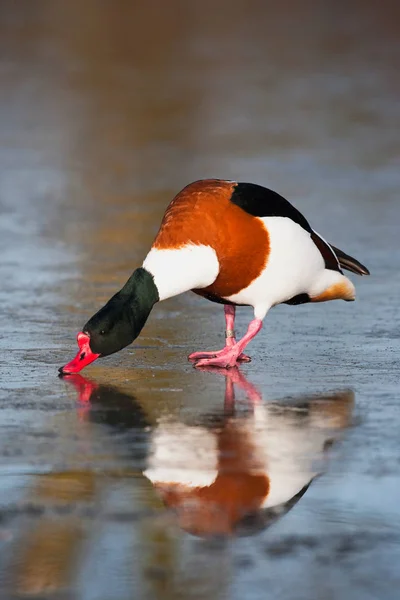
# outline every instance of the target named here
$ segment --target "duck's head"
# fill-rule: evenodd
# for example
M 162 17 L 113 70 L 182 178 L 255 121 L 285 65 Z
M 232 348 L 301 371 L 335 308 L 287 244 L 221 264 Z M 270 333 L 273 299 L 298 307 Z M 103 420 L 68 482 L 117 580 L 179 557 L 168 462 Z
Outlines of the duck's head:
M 61 375 L 77 373 L 100 357 L 107 356 L 119 351 L 133 342 L 141 331 L 154 304 L 159 298 L 152 276 L 141 267 L 135 271 L 124 287 L 107 302 L 85 325 L 82 331 L 78 333 L 77 338 L 79 350 L 74 359 L 59 369 Z
M 77 333 L 77 341 L 79 350 L 75 358 L 59 370 L 61 374 L 66 374 L 77 373 L 100 357 L 109 355 L 117 352 L 133 342 L 137 335 L 133 315 L 130 315 L 129 306 L 118 297 L 118 293 L 84 325 L 82 332 Z

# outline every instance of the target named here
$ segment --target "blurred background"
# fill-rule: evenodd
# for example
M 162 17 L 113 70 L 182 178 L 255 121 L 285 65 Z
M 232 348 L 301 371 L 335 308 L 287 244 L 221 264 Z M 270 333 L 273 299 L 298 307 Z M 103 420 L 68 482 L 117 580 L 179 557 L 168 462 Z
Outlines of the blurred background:
M 399 593 L 400 476 L 398 455 L 399 265 L 400 4 L 393 0 L 373 1 L 162 0 L 21 0 L 0 2 L 0 598 L 69 598 L 78 599 L 173 598 L 396 599 Z M 222 345 L 223 319 L 221 308 L 189 294 L 158 305 L 136 344 L 87 370 L 91 380 L 70 383 L 57 379 L 57 368 L 75 355 L 75 334 L 91 314 L 120 287 L 147 254 L 169 200 L 189 181 L 209 177 L 249 181 L 269 186 L 291 200 L 325 238 L 368 265 L 373 277 L 357 279 L 358 303 L 276 308 L 267 318 L 264 333 L 252 345 L 253 362 L 242 369 L 265 403 L 289 397 L 304 405 L 304 398 L 341 389 L 353 389 L 355 404 L 336 428 L 353 424 L 333 454 L 327 474 L 313 484 L 288 515 L 249 538 L 231 537 L 222 544 L 196 538 L 176 524 L 143 472 L 154 432 L 166 415 L 180 422 L 202 423 L 203 416 L 224 406 L 225 377 L 194 371 L 185 358 L 193 350 Z M 243 330 L 251 314 L 245 309 L 238 316 L 238 329 Z M 90 406 L 98 393 L 102 410 Z

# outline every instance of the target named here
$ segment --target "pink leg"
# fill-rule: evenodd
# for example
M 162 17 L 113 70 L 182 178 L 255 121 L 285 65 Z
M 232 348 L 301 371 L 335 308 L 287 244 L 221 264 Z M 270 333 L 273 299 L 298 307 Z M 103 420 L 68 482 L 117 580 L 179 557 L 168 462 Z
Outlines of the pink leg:
M 188 359 L 194 361 L 205 358 L 210 358 L 217 357 L 224 353 L 228 348 L 233 347 L 236 343 L 234 328 L 235 316 L 235 306 L 229 305 L 225 305 L 224 307 L 226 326 L 226 333 L 225 348 L 219 351 L 213 351 L 195 352 L 189 355 Z M 250 362 L 252 358 L 242 353 L 238 357 L 237 362 Z
M 231 346 L 227 346 L 221 351 L 208 358 L 204 358 L 198 361 L 195 366 L 197 367 L 212 366 L 226 368 L 234 367 L 238 363 L 238 358 L 249 342 L 255 337 L 262 327 L 262 319 L 254 319 L 250 324 L 246 333 L 243 338 Z
M 226 325 L 226 347 L 234 346 L 236 343 L 234 327 L 235 319 L 235 306 L 229 305 L 224 306 Z M 251 357 L 245 354 L 241 353 L 238 358 L 238 362 L 251 362 Z

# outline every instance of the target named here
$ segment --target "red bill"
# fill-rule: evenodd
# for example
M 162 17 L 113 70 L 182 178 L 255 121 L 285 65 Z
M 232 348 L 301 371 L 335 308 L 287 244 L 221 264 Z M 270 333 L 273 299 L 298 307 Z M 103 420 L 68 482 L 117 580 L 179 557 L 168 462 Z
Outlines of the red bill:
M 79 351 L 74 359 L 58 370 L 61 375 L 66 375 L 78 373 L 85 367 L 96 360 L 100 355 L 93 353 L 90 347 L 90 337 L 87 333 L 80 332 L 77 336 L 77 342 L 79 347 Z

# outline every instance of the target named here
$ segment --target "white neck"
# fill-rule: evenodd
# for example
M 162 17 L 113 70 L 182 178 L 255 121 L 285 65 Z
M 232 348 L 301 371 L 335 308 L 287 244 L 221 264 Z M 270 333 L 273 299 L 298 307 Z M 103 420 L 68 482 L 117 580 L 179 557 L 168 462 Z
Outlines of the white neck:
M 160 301 L 187 291 L 198 288 L 203 288 L 212 284 L 215 280 L 219 271 L 219 265 L 216 253 L 210 246 L 189 244 L 177 249 L 151 249 L 142 266 L 153 275 L 155 284 L 159 294 Z

